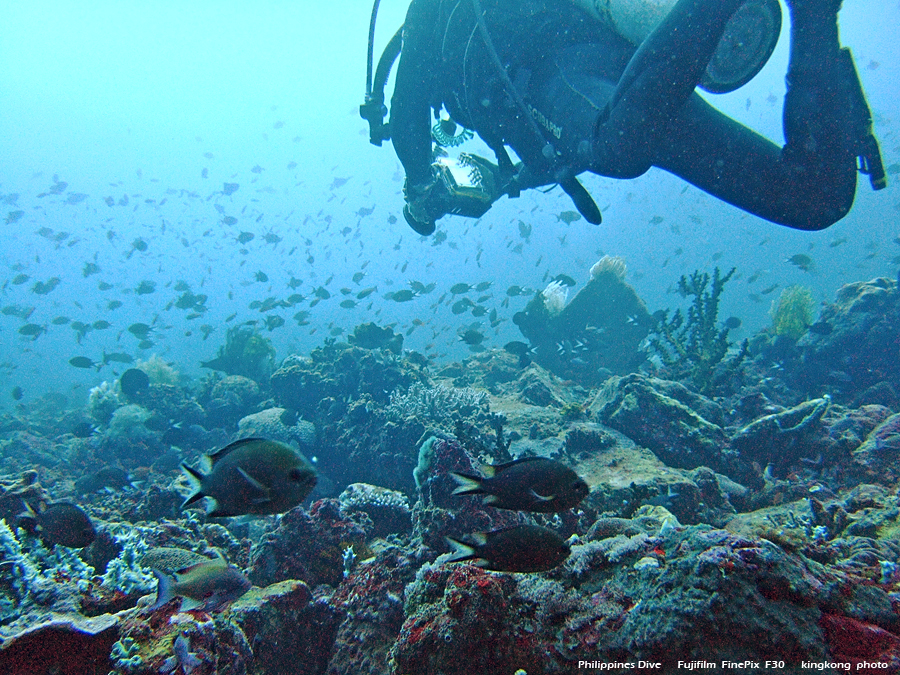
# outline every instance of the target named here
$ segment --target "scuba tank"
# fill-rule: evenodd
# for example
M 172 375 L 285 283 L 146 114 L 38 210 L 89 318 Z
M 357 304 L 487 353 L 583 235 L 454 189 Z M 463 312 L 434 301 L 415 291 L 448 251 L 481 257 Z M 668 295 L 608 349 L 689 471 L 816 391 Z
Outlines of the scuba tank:
M 704 90 L 714 94 L 731 92 L 744 85 L 763 68 L 775 48 L 781 29 L 782 15 L 778 0 L 746 0 L 729 21 L 715 53 L 709 63 L 699 85 Z M 678 0 L 572 0 L 574 4 L 636 46 L 640 45 L 665 18 Z

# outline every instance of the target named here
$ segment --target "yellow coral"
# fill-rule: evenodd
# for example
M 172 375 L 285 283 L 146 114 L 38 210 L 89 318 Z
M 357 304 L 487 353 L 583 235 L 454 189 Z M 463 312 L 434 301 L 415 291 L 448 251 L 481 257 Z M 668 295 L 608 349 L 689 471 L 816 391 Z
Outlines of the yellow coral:
M 795 285 L 784 289 L 778 299 L 774 301 L 770 313 L 773 320 L 773 328 L 776 335 L 784 335 L 797 340 L 804 335 L 813 321 L 813 312 L 814 300 L 811 292 L 807 287 Z

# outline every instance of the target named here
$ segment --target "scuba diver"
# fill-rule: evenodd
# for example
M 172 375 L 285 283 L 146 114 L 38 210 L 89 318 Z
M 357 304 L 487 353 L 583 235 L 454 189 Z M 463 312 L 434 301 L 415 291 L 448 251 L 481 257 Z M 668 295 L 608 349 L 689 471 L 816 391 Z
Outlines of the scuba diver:
M 785 144 L 782 148 L 717 110 L 694 90 L 699 86 L 713 93 L 732 91 L 750 80 L 768 60 L 780 31 L 781 13 L 777 0 L 670 0 L 666 12 L 648 25 L 639 17 L 626 26 L 628 3 L 639 5 L 642 0 L 489 0 L 439 0 L 412 0 L 403 26 L 386 47 L 373 80 L 371 50 L 378 0 L 371 22 L 366 100 L 359 112 L 370 124 L 370 141 L 377 145 L 389 138 L 406 172 L 404 217 L 421 236 L 435 232 L 435 221 L 448 213 L 480 218 L 501 195 L 517 196 L 522 189 L 559 184 L 588 222 L 600 223 L 600 211 L 576 176 L 584 172 L 623 179 L 641 176 L 651 167 L 662 168 L 723 201 L 774 223 L 801 230 L 822 230 L 847 215 L 855 196 L 857 171 L 868 175 L 874 190 L 884 188 L 886 181 L 866 99 L 849 50 L 839 44 L 837 14 L 842 0 L 786 0 L 790 13 L 790 56 L 783 113 Z M 496 155 L 496 163 L 466 152 L 451 160 L 445 149 L 471 137 L 474 131 Z M 387 126 L 383 89 L 398 53 L 399 63 Z M 519 161 L 511 161 L 506 147 L 514 151 Z

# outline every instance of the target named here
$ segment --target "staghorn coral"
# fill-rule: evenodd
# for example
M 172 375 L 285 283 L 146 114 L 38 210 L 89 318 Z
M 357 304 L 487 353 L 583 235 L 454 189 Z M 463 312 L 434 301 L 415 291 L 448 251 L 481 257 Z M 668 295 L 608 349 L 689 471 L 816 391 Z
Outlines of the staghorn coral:
M 12 598 L 3 594 L 4 605 L 8 602 L 24 601 L 29 595 L 29 585 L 31 581 L 40 575 L 40 570 L 25 554 L 18 538 L 3 519 L 0 523 L 0 550 L 2 554 L 3 564 L 0 568 L 0 580 L 12 593 Z M 0 617 L 0 624 L 6 615 L 5 611 Z
M 711 280 L 709 274 L 695 271 L 690 277 L 682 276 L 678 283 L 678 292 L 685 298 L 693 298 L 685 316 L 679 308 L 669 320 L 667 310 L 652 330 L 658 336 L 649 338 L 649 342 L 674 379 L 689 379 L 701 393 L 711 393 L 716 384 L 738 368 L 747 354 L 747 341 L 743 342 L 738 352 L 726 362 L 725 358 L 729 350 L 728 327 L 716 328 L 720 298 L 725 284 L 736 271 L 733 267 L 724 277 L 716 267 Z
M 0 521 L 0 557 L 4 562 L 0 567 L 0 627 L 12 623 L 31 623 L 48 614 L 79 613 L 85 605 L 98 606 L 110 598 L 141 595 L 155 587 L 155 580 L 149 570 L 141 567 L 139 561 L 147 548 L 143 540 L 147 528 L 122 525 L 111 526 L 120 547 L 118 555 L 107 563 L 105 575 L 98 577 L 94 567 L 83 560 L 76 551 L 60 545 L 47 549 L 38 538 L 28 536 L 20 530 L 14 532 L 4 521 Z
M 5 598 L 1 604 L 9 610 L 0 619 L 0 625 L 16 622 L 24 617 L 41 616 L 50 612 L 65 613 L 78 611 L 80 594 L 89 587 L 95 569 L 84 563 L 71 549 L 59 546 L 49 550 L 36 538 L 28 537 L 20 530 L 13 532 L 4 521 L 0 521 L 0 550 L 4 563 L 0 568 L 0 598 Z
M 101 582 L 101 586 L 111 592 L 117 591 L 128 594 L 140 591 L 145 592 L 154 588 L 156 583 L 154 577 L 147 568 L 141 565 L 142 558 L 149 548 L 143 538 L 141 531 L 131 526 L 118 525 L 112 528 L 118 542 L 122 545 L 122 549 L 118 556 L 109 562 Z

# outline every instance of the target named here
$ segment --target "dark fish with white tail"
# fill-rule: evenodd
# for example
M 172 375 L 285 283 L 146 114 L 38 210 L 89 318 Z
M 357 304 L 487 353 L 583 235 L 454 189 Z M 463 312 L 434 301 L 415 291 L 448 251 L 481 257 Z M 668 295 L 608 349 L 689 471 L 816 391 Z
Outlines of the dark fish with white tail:
M 454 491 L 454 495 L 485 494 L 484 503 L 498 508 L 546 513 L 560 512 L 577 506 L 589 492 L 588 484 L 571 469 L 558 461 L 545 458 L 524 458 L 500 465 L 481 464 L 478 468 L 483 473 L 483 477 L 451 472 L 451 476 L 460 484 Z
M 473 542 L 467 543 L 447 536 L 447 541 L 455 548 L 447 562 L 463 562 L 472 560 L 476 566 L 493 571 L 518 572 L 540 572 L 555 568 L 569 556 L 570 550 L 565 541 L 555 532 L 548 528 L 532 525 L 521 525 L 485 533 L 476 533 L 469 535 Z
M 225 517 L 241 515 L 268 515 L 286 512 L 301 503 L 313 489 L 317 479 L 315 469 L 299 451 L 285 443 L 259 438 L 246 438 L 234 442 L 207 457 L 211 464 L 209 472 L 205 474 L 182 463 L 182 468 L 197 489 L 183 504 L 183 508 L 205 497 L 211 497 L 215 504 L 207 514 L 211 517 Z
M 92 543 L 96 537 L 96 532 L 93 524 L 87 514 L 77 505 L 66 502 L 59 502 L 50 504 L 42 502 L 36 511 L 26 502 L 26 511 L 19 516 L 19 520 L 32 523 L 33 529 L 45 545 L 50 546 L 57 544 L 72 548 L 82 548 Z

